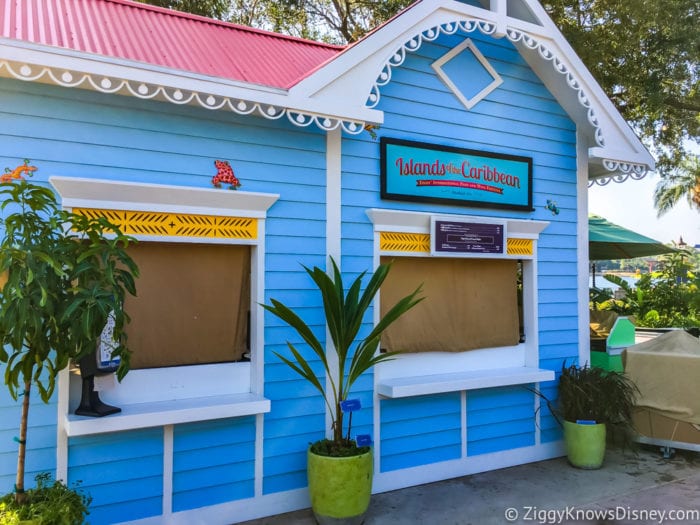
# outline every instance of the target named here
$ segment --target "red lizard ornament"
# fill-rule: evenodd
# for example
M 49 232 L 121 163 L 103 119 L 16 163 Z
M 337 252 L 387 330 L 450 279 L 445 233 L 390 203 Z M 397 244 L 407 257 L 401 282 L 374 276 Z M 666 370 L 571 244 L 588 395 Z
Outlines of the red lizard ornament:
M 6 168 L 4 174 L 0 175 L 0 183 L 8 183 L 14 180 L 24 180 L 21 173 L 25 173 L 27 176 L 31 176 L 33 172 L 38 169 L 34 166 L 29 166 L 29 160 L 25 158 L 24 164 L 18 166 L 13 170 Z
M 220 188 L 222 184 L 229 184 L 231 189 L 236 190 L 242 185 L 234 174 L 229 162 L 227 161 L 215 160 L 214 164 L 217 169 L 217 174 L 212 179 L 212 183 L 216 188 Z

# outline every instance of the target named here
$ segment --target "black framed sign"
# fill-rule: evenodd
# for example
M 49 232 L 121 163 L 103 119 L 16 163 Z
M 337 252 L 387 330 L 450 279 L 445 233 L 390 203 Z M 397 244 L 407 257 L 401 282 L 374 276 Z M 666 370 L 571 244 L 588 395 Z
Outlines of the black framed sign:
M 382 199 L 446 203 L 482 207 L 510 209 L 532 211 L 532 158 L 409 141 L 382 137 L 380 142 L 381 162 L 381 195 Z
M 441 255 L 452 254 L 457 256 L 468 254 L 505 254 L 506 225 L 502 222 L 487 222 L 483 221 L 475 222 L 463 221 L 443 220 L 432 218 L 431 223 L 431 231 L 432 253 Z

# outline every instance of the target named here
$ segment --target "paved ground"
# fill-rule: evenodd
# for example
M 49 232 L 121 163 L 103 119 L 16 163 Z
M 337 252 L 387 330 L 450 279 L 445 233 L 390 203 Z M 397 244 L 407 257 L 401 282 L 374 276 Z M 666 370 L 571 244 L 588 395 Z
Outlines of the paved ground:
M 563 458 L 515 467 L 374 495 L 364 525 L 476 525 L 514 523 L 566 523 L 607 524 L 700 523 L 700 452 L 678 451 L 672 459 L 665 460 L 655 446 L 641 446 L 635 451 L 608 450 L 604 467 L 599 470 L 589 471 L 572 468 Z M 311 525 L 315 523 L 309 509 L 247 522 L 244 525 Z

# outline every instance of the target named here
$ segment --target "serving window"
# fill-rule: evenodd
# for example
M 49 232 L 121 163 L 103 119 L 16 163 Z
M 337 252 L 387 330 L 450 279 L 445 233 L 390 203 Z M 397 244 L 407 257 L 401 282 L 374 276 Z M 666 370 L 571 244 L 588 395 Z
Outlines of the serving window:
M 547 222 L 501 218 L 505 233 L 502 253 L 456 253 L 442 255 L 431 249 L 436 221 L 456 221 L 470 224 L 493 223 L 492 218 L 474 216 L 446 215 L 372 208 L 367 213 L 374 226 L 375 238 L 375 264 L 391 262 L 392 268 L 380 291 L 375 316 L 375 322 L 399 299 L 422 284 L 424 300 L 392 325 L 382 339 L 380 349 L 400 352 L 396 358 L 379 364 L 374 375 L 376 392 L 383 397 L 396 398 L 536 382 L 553 379 L 553 372 L 539 368 L 538 334 L 537 241 Z
M 129 253 L 139 267 L 140 274 L 136 281 L 137 296 L 126 295 L 125 308 L 132 320 L 126 327 L 129 347 L 132 351 L 131 370 L 162 367 L 246 361 L 250 360 L 249 335 L 250 287 L 250 246 L 240 245 L 148 242 L 143 241 L 129 247 Z
M 460 352 L 482 348 L 514 346 L 520 342 L 520 320 L 518 304 L 518 260 L 459 258 L 420 257 L 381 257 L 381 263 L 392 263 L 391 270 L 381 289 L 381 316 L 410 290 L 422 284 L 424 300 L 394 323 L 383 335 L 381 349 L 389 351 L 414 352 Z
M 264 335 L 262 303 L 264 298 L 265 223 L 268 210 L 280 196 L 273 194 L 78 178 L 51 177 L 50 181 L 61 197 L 64 208 L 92 217 L 104 217 L 138 241 L 127 248 L 141 271 L 136 281 L 137 297 L 126 296 L 124 308 L 132 320 L 126 325 L 127 345 L 132 352 L 129 372 L 119 384 L 111 374 L 94 378 L 102 401 L 120 408 L 122 412 L 102 418 L 89 418 L 72 414 L 81 396 L 78 371 L 62 371 L 59 377 L 59 411 L 65 415 L 58 424 L 67 437 L 266 413 L 270 410 L 270 401 L 263 396 Z

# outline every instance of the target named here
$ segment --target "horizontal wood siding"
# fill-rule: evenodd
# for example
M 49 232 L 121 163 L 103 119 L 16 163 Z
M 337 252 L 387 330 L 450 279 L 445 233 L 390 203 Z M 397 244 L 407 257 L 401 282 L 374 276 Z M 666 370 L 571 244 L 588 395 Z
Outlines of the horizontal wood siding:
M 92 525 L 108 524 L 159 515 L 162 511 L 163 465 L 163 428 L 156 428 L 136 431 L 114 433 L 85 437 L 70 438 L 68 450 L 69 465 L 68 484 L 78 483 L 93 498 L 88 519 Z
M 420 396 L 401 399 L 381 400 L 380 407 L 382 416 L 380 433 L 381 437 L 381 446 L 380 471 L 383 472 L 454 459 L 461 457 L 461 404 L 459 392 L 434 396 Z
M 507 387 L 471 391 L 467 393 L 467 456 L 473 456 L 481 454 L 530 446 L 535 444 L 535 422 L 533 394 L 522 387 Z
M 174 426 L 173 478 L 173 512 L 181 511 L 254 496 L 254 478 L 255 472 L 254 457 L 255 417 L 247 417 Z
M 28 417 L 28 424 L 25 475 L 25 488 L 35 487 L 34 477 L 39 473 L 48 472 L 55 476 L 56 460 L 56 396 L 54 395 L 48 404 L 43 403 L 35 387 L 30 394 L 30 405 Z M 16 401 L 12 398 L 3 383 L 0 393 L 0 494 L 12 492 L 16 481 L 16 474 L 21 405 L 23 399 L 20 395 Z M 4 374 L 4 368 L 0 365 L 0 373 Z
M 272 401 L 272 411 L 264 416 L 263 473 L 263 493 L 268 494 L 306 486 L 306 454 L 309 443 L 325 436 L 325 405 L 318 391 L 279 359 L 278 355 L 291 357 L 287 342 L 293 344 L 308 361 L 323 383 L 325 375 L 322 363 L 298 335 L 276 317 L 265 313 L 265 396 Z M 313 282 L 301 265 L 325 267 L 325 136 L 311 134 L 308 145 L 314 149 L 313 167 L 287 180 L 285 184 L 300 184 L 300 196 L 294 199 L 293 205 L 274 207 L 275 214 L 269 221 L 267 233 L 266 282 L 266 302 L 273 298 L 292 308 L 312 329 L 319 340 L 325 342 L 325 325 L 322 302 Z
M 377 108 L 384 111 L 385 121 L 376 131 L 376 135 L 442 145 L 533 157 L 533 212 L 518 212 L 477 207 L 391 201 L 380 199 L 380 142 L 366 133 L 353 137 L 344 137 L 342 165 L 342 244 L 344 269 L 355 273 L 371 267 L 374 247 L 372 226 L 366 214 L 366 209 L 373 208 L 542 220 L 551 222 L 541 235 L 538 245 L 538 260 L 540 367 L 558 371 L 563 363 L 578 356 L 577 298 L 577 202 L 575 125 L 510 43 L 483 35 L 478 32 L 439 37 L 434 43 L 424 42 L 417 52 L 408 53 L 405 62 L 392 70 L 391 81 L 381 89 L 381 98 Z M 531 445 L 535 443 L 535 416 L 533 395 L 508 389 L 496 389 L 482 392 L 469 392 L 468 434 L 470 455 Z M 418 456 L 422 445 L 438 438 L 430 432 L 430 412 L 415 411 L 410 400 L 387 400 L 381 402 L 381 470 L 401 468 L 452 457 L 456 449 L 441 457 Z M 470 110 L 466 110 L 435 74 L 430 64 L 466 39 L 470 38 L 504 80 L 503 84 Z M 542 411 L 543 440 L 558 439 L 555 423 Z M 547 200 L 554 200 L 561 211 L 558 216 L 546 209 Z M 486 399 L 495 409 L 479 409 Z M 394 431 L 398 420 L 407 435 Z
M 321 302 L 312 282 L 301 266 L 325 265 L 325 134 L 314 127 L 298 128 L 284 119 L 276 121 L 137 99 L 0 79 L 0 167 L 14 167 L 28 157 L 39 169 L 33 179 L 44 184 L 50 175 L 117 180 L 210 188 L 216 159 L 228 160 L 242 184 L 241 191 L 276 193 L 282 195 L 269 211 L 266 223 L 265 302 L 272 297 L 297 308 L 323 341 L 325 337 Z M 266 349 L 254 349 L 265 353 L 265 374 L 270 374 L 263 393 L 272 400 L 272 412 L 265 416 L 264 475 L 263 490 L 268 493 L 305 486 L 305 455 L 308 442 L 325 434 L 324 405 L 318 393 L 309 390 L 298 376 L 280 362 L 273 352 L 288 353 L 286 342 L 300 343 L 291 330 L 268 314 L 264 315 Z M 241 462 L 254 461 L 254 436 L 249 434 L 247 443 L 239 443 L 249 456 L 236 458 Z M 217 431 L 225 435 L 228 430 L 203 423 L 200 431 L 215 442 Z M 4 483 L 15 467 L 1 455 L 0 474 Z M 142 477 L 137 463 L 129 472 L 135 484 Z M 42 469 L 55 469 L 55 452 L 51 460 L 42 462 Z M 140 500 L 140 490 L 131 490 L 125 497 Z M 178 496 L 176 505 L 188 506 L 184 496 Z M 71 454 L 80 449 L 72 445 Z M 232 492 L 229 499 L 240 497 Z M 317 360 L 311 365 L 319 369 Z

